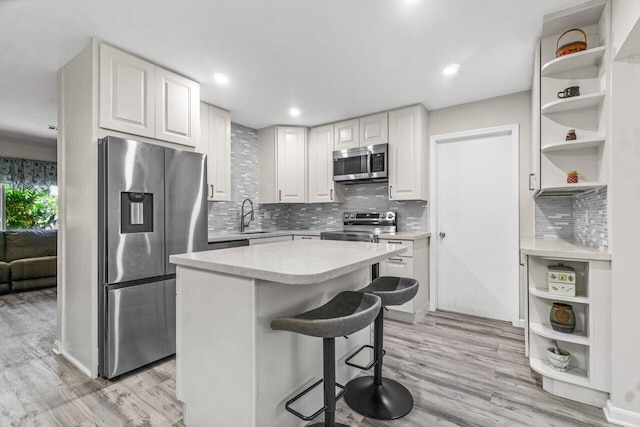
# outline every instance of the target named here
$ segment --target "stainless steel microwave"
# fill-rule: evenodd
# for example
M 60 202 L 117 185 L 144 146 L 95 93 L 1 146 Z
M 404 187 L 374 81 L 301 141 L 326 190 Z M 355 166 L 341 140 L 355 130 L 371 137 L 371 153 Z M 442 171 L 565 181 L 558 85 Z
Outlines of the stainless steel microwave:
M 371 182 L 384 182 L 388 181 L 388 144 L 380 144 L 371 146 L 342 150 L 333 151 L 333 181 L 346 184 L 370 181 Z

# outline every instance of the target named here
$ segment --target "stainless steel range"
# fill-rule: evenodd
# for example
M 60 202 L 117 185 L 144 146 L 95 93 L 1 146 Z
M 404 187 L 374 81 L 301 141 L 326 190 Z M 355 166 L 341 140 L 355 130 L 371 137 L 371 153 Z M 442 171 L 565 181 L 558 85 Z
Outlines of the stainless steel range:
M 332 231 L 322 232 L 320 235 L 322 240 L 338 240 L 349 241 L 378 242 L 378 235 L 382 233 L 395 233 L 397 230 L 397 212 L 368 212 L 364 213 L 350 212 L 343 213 L 343 231 Z

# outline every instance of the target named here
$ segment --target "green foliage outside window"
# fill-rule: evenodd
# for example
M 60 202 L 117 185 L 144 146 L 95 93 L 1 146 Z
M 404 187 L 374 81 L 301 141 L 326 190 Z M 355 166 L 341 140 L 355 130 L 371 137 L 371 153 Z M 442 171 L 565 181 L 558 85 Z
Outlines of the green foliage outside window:
M 12 188 L 6 185 L 5 190 L 5 203 L 6 229 L 32 229 L 53 228 L 57 227 L 58 200 L 57 195 L 54 195 L 49 188 Z

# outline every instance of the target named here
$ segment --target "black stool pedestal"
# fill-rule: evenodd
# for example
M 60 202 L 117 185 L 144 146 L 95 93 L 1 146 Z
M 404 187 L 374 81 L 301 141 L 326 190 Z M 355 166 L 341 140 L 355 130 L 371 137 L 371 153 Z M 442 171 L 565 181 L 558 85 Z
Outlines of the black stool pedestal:
M 413 409 L 413 398 L 410 392 L 401 384 L 390 379 L 382 377 L 383 355 L 383 326 L 384 322 L 383 309 L 382 307 L 375 321 L 374 332 L 374 355 L 375 361 L 374 376 L 360 377 L 351 380 L 346 386 L 345 400 L 349 407 L 358 413 L 367 417 L 382 420 L 393 420 L 407 415 Z

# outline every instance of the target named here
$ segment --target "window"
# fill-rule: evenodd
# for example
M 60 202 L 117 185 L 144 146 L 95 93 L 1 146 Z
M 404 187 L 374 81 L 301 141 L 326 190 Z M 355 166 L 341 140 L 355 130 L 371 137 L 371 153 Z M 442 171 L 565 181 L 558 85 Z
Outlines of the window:
M 28 188 L 30 187 L 18 188 L 13 188 L 8 184 L 0 184 L 0 230 L 13 229 L 32 229 L 57 228 L 58 208 L 57 186 Z

